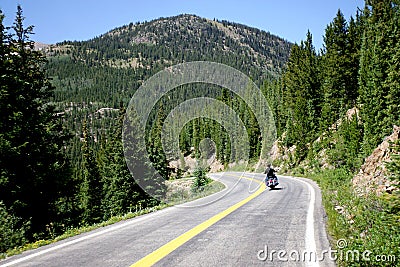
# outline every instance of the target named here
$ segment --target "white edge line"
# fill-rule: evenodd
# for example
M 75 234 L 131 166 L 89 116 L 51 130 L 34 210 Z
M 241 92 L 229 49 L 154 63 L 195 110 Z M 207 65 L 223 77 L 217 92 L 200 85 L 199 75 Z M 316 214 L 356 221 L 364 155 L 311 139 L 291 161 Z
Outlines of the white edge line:
M 130 221 L 117 225 L 109 227 L 101 231 L 78 238 L 43 250 L 6 263 L 0 265 L 1 267 L 5 267 L 14 265 L 33 258 L 62 248 L 109 232 L 111 232 L 119 229 L 146 219 L 150 216 L 154 216 L 166 211 L 175 207 L 171 207 L 148 214 L 148 216 L 138 217 Z M 294 179 L 303 183 L 306 184 L 309 189 L 310 193 L 310 200 L 308 210 L 307 212 L 306 227 L 305 241 L 306 251 L 316 253 L 316 246 L 314 234 L 314 215 L 315 195 L 315 191 L 313 187 L 308 183 L 300 179 L 296 179 L 292 177 L 284 176 L 280 176 L 287 178 Z M 319 266 L 318 262 L 307 262 L 307 266 Z
M 301 179 L 296 178 L 287 176 L 281 176 L 281 177 L 293 179 L 307 185 L 308 188 L 310 193 L 310 197 L 309 206 L 307 212 L 306 222 L 305 243 L 305 248 L 309 256 L 312 252 L 314 257 L 314 261 L 310 260 L 311 261 L 306 261 L 306 266 L 319 266 L 318 258 L 315 239 L 314 222 L 314 218 L 315 196 L 315 190 L 311 184 Z
M 2 265 L 0 261 L 0 266 L 3 267 L 11 266 L 28 260 L 33 258 L 50 252 L 56 250 L 60 249 L 64 247 L 72 245 L 76 243 L 81 242 L 94 237 L 105 234 L 136 223 L 154 216 L 167 211 L 175 207 L 169 207 L 164 209 L 153 212 L 146 214 L 148 216 L 140 216 L 131 219 L 121 224 L 116 225 L 112 225 L 103 230 L 69 241 L 40 251 L 23 257 L 3 264 Z
M 91 238 L 111 232 L 130 225 L 141 221 L 149 218 L 150 217 L 155 216 L 161 213 L 168 211 L 169 209 L 179 207 L 179 205 L 176 206 L 168 207 L 164 209 L 149 213 L 144 216 L 140 216 L 133 218 L 126 222 L 118 225 L 110 226 L 108 228 L 95 233 L 90 234 L 55 246 L 40 251 L 20 258 L 3 264 L 2 265 L 0 261 L 0 267 L 6 267 L 14 265 L 28 260 L 41 255 L 72 245 L 76 243 L 84 241 Z M 216 180 L 224 184 L 225 188 L 221 191 L 213 194 L 207 197 L 217 194 L 226 190 L 228 186 L 223 182 Z M 197 199 L 192 202 L 198 201 Z

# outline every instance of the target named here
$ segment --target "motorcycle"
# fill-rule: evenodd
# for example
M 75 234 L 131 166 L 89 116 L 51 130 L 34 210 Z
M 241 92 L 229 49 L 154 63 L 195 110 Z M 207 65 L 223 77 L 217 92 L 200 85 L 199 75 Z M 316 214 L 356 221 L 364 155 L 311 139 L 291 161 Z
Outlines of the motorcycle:
M 275 176 L 271 177 L 267 177 L 266 180 L 266 186 L 270 188 L 270 189 L 274 189 L 279 183 L 277 177 Z

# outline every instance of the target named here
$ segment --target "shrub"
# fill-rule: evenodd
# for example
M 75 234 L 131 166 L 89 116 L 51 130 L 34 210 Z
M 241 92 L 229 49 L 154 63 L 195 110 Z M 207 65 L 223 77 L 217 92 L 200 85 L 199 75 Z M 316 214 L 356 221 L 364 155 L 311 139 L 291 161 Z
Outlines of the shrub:
M 9 212 L 6 207 L 2 201 L 0 201 L 0 253 L 4 253 L 9 249 L 23 244 L 26 242 L 25 237 L 25 233 L 28 229 L 30 225 L 26 222 L 22 222 L 20 218 L 16 217 Z
M 207 169 L 203 167 L 197 167 L 194 171 L 195 180 L 192 186 L 192 189 L 194 192 L 203 191 L 205 186 L 211 182 L 212 180 L 206 176 L 207 172 Z

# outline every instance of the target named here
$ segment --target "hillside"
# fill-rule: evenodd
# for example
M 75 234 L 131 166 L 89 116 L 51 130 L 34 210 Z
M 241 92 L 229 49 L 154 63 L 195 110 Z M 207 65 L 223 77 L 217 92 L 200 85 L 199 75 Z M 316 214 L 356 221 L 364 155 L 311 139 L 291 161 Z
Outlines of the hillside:
M 399 62 L 400 6 L 391 2 L 373 2 L 367 1 L 365 10 L 353 18 L 346 19 L 340 9 L 331 23 L 327 25 L 324 38 L 324 49 L 317 53 L 312 44 L 312 35 L 308 33 L 305 41 L 293 46 L 286 68 L 279 81 L 267 84 L 265 91 L 270 99 L 279 138 L 276 142 L 271 155 L 274 160 L 273 164 L 282 167 L 280 171 L 313 178 L 320 186 L 328 219 L 328 228 L 334 244 L 337 240 L 347 240 L 347 250 L 370 251 L 371 255 L 398 254 L 400 235 L 400 198 L 399 183 L 400 179 L 399 132 L 400 113 L 398 112 L 400 104 Z M 348 262 L 338 258 L 337 266 L 398 266 L 398 259 L 383 264 L 377 259 L 366 262 Z
M 265 80 L 273 80 L 280 75 L 288 58 L 292 44 L 281 38 L 264 31 L 231 22 L 204 19 L 194 15 L 180 15 L 174 17 L 162 18 L 147 22 L 126 25 L 112 30 L 100 36 L 87 41 L 75 42 L 67 41 L 42 48 L 48 59 L 48 73 L 52 79 L 55 90 L 54 100 L 63 118 L 65 127 L 77 137 L 72 140 L 69 153 L 78 166 L 82 134 L 82 123 L 85 118 L 88 122 L 95 142 L 109 135 L 108 131 L 115 123 L 121 103 L 125 106 L 142 82 L 164 68 L 179 63 L 193 61 L 210 61 L 222 63 L 238 69 L 250 77 L 260 86 Z M 174 107 L 185 100 L 198 96 L 204 96 L 204 90 L 195 85 L 182 88 L 166 98 L 162 104 L 165 114 Z M 220 89 L 209 86 L 207 96 L 221 99 L 223 94 Z M 156 119 L 159 106 L 155 106 L 149 125 Z M 242 119 L 254 116 L 242 109 L 241 113 Z M 186 142 L 186 148 L 197 146 L 193 139 Z M 257 141 L 257 130 L 250 134 L 254 144 Z M 224 157 L 225 152 L 219 150 L 220 157 Z M 193 136 L 192 130 L 188 130 L 188 136 Z M 233 101 L 227 100 L 231 106 Z M 229 98 L 235 98 L 231 94 Z M 235 100 L 238 104 L 241 100 Z M 217 132 L 221 132 L 218 127 Z
M 118 107 L 121 100 L 126 103 L 132 94 L 140 85 L 142 81 L 168 66 L 189 61 L 211 61 L 227 64 L 245 73 L 260 85 L 263 81 L 279 76 L 289 56 L 291 44 L 283 39 L 260 30 L 242 25 L 223 21 L 212 21 L 192 15 L 181 15 L 176 17 L 162 18 L 148 22 L 131 24 L 117 28 L 91 40 L 80 42 L 73 42 L 67 41 L 43 49 L 49 58 L 49 75 L 53 77 L 57 92 L 55 100 L 59 102 L 69 101 L 78 102 L 101 102 L 101 107 Z
M 173 17 L 162 18 L 148 22 L 131 24 L 117 28 L 91 40 L 82 42 L 63 42 L 49 49 L 48 54 L 52 56 L 68 53 L 73 60 L 84 62 L 89 65 L 93 64 L 118 68 L 142 68 L 146 69 L 156 66 L 162 66 L 197 60 L 206 60 L 224 63 L 237 68 L 250 75 L 254 75 L 253 79 L 261 81 L 266 78 L 273 77 L 280 73 L 288 58 L 291 44 L 283 39 L 260 30 L 242 25 L 225 21 L 212 21 L 193 15 L 181 15 Z

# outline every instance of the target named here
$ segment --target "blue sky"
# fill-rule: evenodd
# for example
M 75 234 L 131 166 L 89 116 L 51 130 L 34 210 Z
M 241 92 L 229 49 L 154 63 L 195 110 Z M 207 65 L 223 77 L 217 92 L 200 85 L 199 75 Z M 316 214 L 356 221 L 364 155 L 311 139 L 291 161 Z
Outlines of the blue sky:
M 184 13 L 197 15 L 210 19 L 217 18 L 252 26 L 270 32 L 293 42 L 299 42 L 304 39 L 308 28 L 313 35 L 314 44 L 318 49 L 322 47 L 324 30 L 327 24 L 331 22 L 340 7 L 347 19 L 356 13 L 357 7 L 363 8 L 364 0 L 260 0 L 235 1 L 217 0 L 115 0 L 111 1 L 89 0 L 1 0 L 0 8 L 6 16 L 5 25 L 10 26 L 14 18 L 17 4 L 21 4 L 26 18 L 26 25 L 35 25 L 33 40 L 45 43 L 54 43 L 66 40 L 86 40 L 102 34 L 116 27 L 138 21 L 142 22 L 162 17 L 166 17 Z

